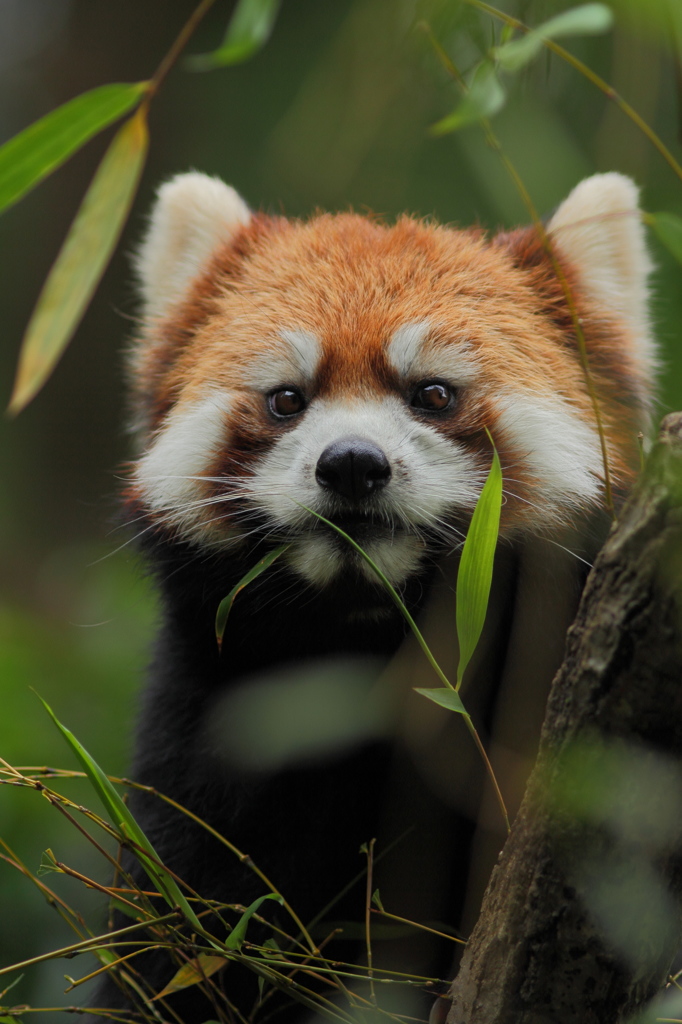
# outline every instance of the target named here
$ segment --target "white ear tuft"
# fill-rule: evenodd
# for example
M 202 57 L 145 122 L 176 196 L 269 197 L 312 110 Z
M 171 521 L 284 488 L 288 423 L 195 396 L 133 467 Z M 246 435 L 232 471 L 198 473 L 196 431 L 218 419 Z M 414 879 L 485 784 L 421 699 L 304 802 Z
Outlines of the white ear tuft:
M 631 179 L 618 173 L 596 174 L 578 184 L 559 207 L 548 225 L 548 233 L 560 252 L 577 270 L 582 291 L 607 313 L 625 321 L 633 337 L 635 358 L 646 378 L 650 378 L 656 366 L 656 355 L 649 324 L 647 279 L 653 267 L 646 247 L 637 188 Z
M 229 241 L 240 227 L 250 222 L 250 210 L 235 190 L 220 180 L 197 172 L 190 172 L 176 176 L 160 187 L 150 218 L 149 229 L 136 257 L 136 265 L 147 315 L 155 317 L 163 315 L 171 305 L 180 300 L 218 246 Z

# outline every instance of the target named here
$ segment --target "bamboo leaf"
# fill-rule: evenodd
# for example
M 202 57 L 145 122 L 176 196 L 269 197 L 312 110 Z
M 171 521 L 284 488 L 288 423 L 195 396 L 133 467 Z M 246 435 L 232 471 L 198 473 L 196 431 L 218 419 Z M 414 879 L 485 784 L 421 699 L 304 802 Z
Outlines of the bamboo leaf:
M 60 252 L 47 278 L 23 340 L 16 381 L 9 408 L 10 413 L 15 414 L 27 404 L 45 382 L 69 341 L 81 318 L 113 251 L 132 203 L 147 150 L 148 138 L 145 108 L 141 109 L 121 127 L 111 143 L 91 183 Z
M 228 617 L 235 599 L 241 590 L 259 576 L 277 560 L 287 549 L 291 545 L 287 543 L 279 546 L 260 559 L 240 580 L 220 603 L 216 614 L 215 625 L 216 638 L 219 650 L 222 648 L 222 643 Z
M 36 873 L 39 877 L 49 872 L 63 873 L 61 868 L 57 864 L 55 856 L 53 852 L 49 847 L 42 854 L 40 865 Z
M 654 230 L 659 240 L 680 263 L 682 263 L 682 218 L 677 215 L 665 212 L 646 215 L 646 221 Z
M 249 921 L 265 900 L 274 900 L 281 905 L 284 901 L 280 895 L 273 893 L 269 893 L 258 898 L 244 911 L 239 920 L 230 933 L 224 943 L 228 949 L 239 950 L 245 938 L 247 928 Z
M 493 444 L 493 459 L 491 468 L 476 505 L 462 551 L 458 573 L 456 591 L 456 623 L 460 651 L 456 689 L 460 687 L 464 673 L 479 640 L 486 614 L 492 577 L 494 557 L 498 536 L 502 497 L 502 473 L 498 454 Z
M 43 699 L 39 698 L 55 724 L 71 748 L 104 807 L 114 827 L 135 844 L 132 850 L 171 908 L 179 907 L 189 922 L 200 931 L 201 924 L 174 879 L 161 864 L 153 847 L 113 785 L 95 760 L 68 729 L 57 718 L 50 706 Z
M 193 55 L 187 59 L 186 64 L 192 70 L 203 71 L 240 63 L 248 59 L 264 46 L 271 34 L 279 9 L 281 0 L 240 0 L 231 18 L 223 44 L 216 50 L 210 53 Z
M 415 691 L 423 695 L 437 704 L 443 707 L 461 714 L 469 715 L 459 695 L 456 690 L 447 688 L 436 688 L 432 689 L 422 688 L 415 688 Z
M 163 990 L 153 997 L 153 1001 L 163 998 L 172 993 L 202 982 L 227 964 L 227 958 L 223 956 L 216 956 L 201 953 L 196 958 L 185 963 L 177 972 Z
M 610 29 L 613 23 L 613 11 L 604 3 L 588 3 L 563 12 L 536 27 L 520 38 L 511 41 L 495 49 L 494 56 L 499 65 L 507 71 L 517 71 L 526 65 L 540 53 L 546 40 L 575 35 L 592 35 L 602 33 Z
M 431 133 L 435 135 L 447 134 L 487 117 L 491 117 L 502 108 L 506 100 L 506 96 L 497 76 L 494 64 L 490 61 L 485 61 L 477 67 L 469 90 L 454 111 L 431 127 Z
M 6 142 L 0 149 L 0 210 L 9 207 L 58 167 L 97 133 L 120 118 L 139 102 L 148 86 L 147 82 L 104 85 L 89 91 L 60 106 Z

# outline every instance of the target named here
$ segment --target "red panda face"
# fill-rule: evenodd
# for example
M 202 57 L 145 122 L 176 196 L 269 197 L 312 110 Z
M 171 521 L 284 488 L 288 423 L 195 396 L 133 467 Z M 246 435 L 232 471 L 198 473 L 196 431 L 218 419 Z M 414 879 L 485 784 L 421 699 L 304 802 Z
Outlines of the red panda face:
M 580 361 L 570 309 L 554 267 L 534 230 L 486 240 L 479 230 L 458 231 L 403 217 L 392 228 L 352 214 L 318 216 L 306 223 L 251 215 L 237 195 L 221 183 L 192 173 L 173 180 L 162 191 L 139 262 L 148 318 L 132 364 L 144 449 L 134 466 L 131 496 L 158 527 L 203 548 L 230 550 L 256 539 L 289 544 L 288 563 L 305 581 L 323 586 L 351 567 L 372 575 L 350 547 L 311 513 L 330 519 L 355 538 L 395 585 L 417 572 L 430 551 L 459 546 L 492 460 L 489 430 L 502 460 L 505 488 L 502 533 L 549 531 L 601 506 L 603 490 L 603 461 L 594 413 Z M 646 318 L 646 259 L 633 185 L 616 174 L 584 181 L 561 207 L 548 226 L 581 316 L 606 431 L 611 473 L 619 486 L 628 484 L 649 391 L 652 357 Z

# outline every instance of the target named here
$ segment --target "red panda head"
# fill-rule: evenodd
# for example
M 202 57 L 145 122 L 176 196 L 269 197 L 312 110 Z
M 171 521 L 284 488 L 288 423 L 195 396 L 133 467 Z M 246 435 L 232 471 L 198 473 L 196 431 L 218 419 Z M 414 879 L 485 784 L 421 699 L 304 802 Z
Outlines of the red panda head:
M 634 184 L 618 174 L 597 175 L 579 184 L 546 226 L 551 248 L 562 269 L 560 276 L 543 240 L 533 227 L 487 239 L 480 229 L 456 230 L 403 216 L 392 227 L 355 214 L 319 215 L 303 222 L 251 213 L 236 193 L 222 182 L 191 172 L 162 186 L 138 260 L 145 309 L 143 331 L 131 358 L 136 419 L 143 449 L 133 468 L 131 497 L 157 527 L 201 548 L 233 550 L 253 538 L 289 543 L 288 564 L 306 580 L 323 586 L 356 562 L 353 552 L 306 510 L 311 509 L 348 530 L 397 585 L 417 570 L 430 548 L 458 546 L 491 463 L 490 430 L 505 472 L 501 533 L 549 531 L 599 507 L 603 501 L 603 464 L 594 412 L 581 363 L 566 281 L 579 315 L 606 434 L 610 471 L 617 488 L 627 487 L 637 460 L 637 436 L 647 417 L 654 361 L 647 317 L 648 262 Z

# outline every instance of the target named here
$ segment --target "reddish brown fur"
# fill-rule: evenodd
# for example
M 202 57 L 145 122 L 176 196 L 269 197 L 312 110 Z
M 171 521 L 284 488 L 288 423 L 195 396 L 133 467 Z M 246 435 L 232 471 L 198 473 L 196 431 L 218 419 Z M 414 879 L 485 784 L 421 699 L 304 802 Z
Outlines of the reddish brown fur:
M 315 393 L 337 395 L 394 390 L 396 383 L 383 349 L 397 327 L 426 320 L 434 326 L 434 342 L 446 345 L 467 342 L 483 368 L 485 384 L 469 396 L 465 388 L 456 419 L 443 422 L 442 431 L 458 437 L 480 438 L 484 427 L 495 429 L 494 395 L 509 385 L 568 397 L 573 410 L 590 423 L 595 418 L 579 361 L 571 316 L 559 280 L 534 228 L 499 235 L 492 245 L 486 242 L 480 229 L 454 230 L 403 216 L 391 227 L 354 214 L 322 214 L 304 222 L 258 216 L 214 257 L 207 271 L 165 321 L 149 328 L 154 340 L 138 368 L 137 396 L 153 426 L 158 426 L 174 403 L 201 395 L 207 384 L 239 392 L 244 390 L 243 375 L 254 355 L 279 344 L 282 329 L 304 330 L 323 340 L 324 358 Z M 588 340 L 591 366 L 608 435 L 614 479 L 628 482 L 637 432 L 638 380 L 627 356 L 628 338 L 583 300 L 570 267 L 564 267 Z M 505 438 L 497 438 L 504 451 Z
M 518 468 L 523 458 L 495 428 L 494 396 L 503 389 L 516 388 L 564 397 L 583 420 L 594 423 L 594 412 L 579 359 L 573 321 L 560 280 L 534 228 L 498 235 L 491 245 L 479 229 L 454 230 L 402 216 L 393 227 L 351 213 L 338 215 L 321 214 L 306 222 L 258 216 L 219 252 L 183 302 L 162 322 L 149 327 L 153 342 L 138 368 L 137 397 L 154 429 L 174 404 L 203 396 L 208 385 L 241 395 L 237 405 L 252 408 L 253 415 L 239 420 L 238 435 L 215 472 L 244 473 L 274 437 L 262 408 L 243 378 L 255 356 L 281 346 L 280 331 L 287 329 L 310 332 L 323 342 L 323 358 L 316 383 L 316 395 L 373 394 L 397 391 L 396 375 L 384 356 L 386 343 L 400 326 L 426 320 L 433 325 L 432 343 L 445 346 L 465 343 L 483 369 L 483 383 L 462 391 L 456 416 L 443 419 L 438 428 L 453 439 L 466 439 L 470 449 L 488 449 L 485 427 L 492 432 L 501 455 L 508 487 L 522 499 L 528 496 L 528 477 Z M 572 268 L 564 267 L 588 344 L 590 364 L 609 444 L 611 474 L 617 486 L 627 486 L 635 460 L 640 401 L 637 377 L 627 355 L 629 342 L 621 327 L 607 320 L 580 295 Z M 507 525 L 516 518 L 514 501 L 505 510 Z

